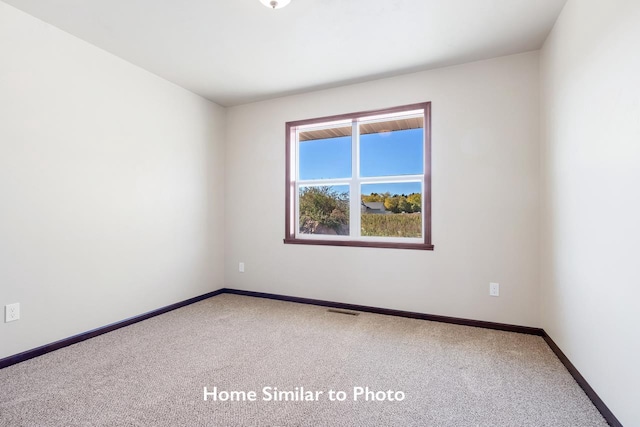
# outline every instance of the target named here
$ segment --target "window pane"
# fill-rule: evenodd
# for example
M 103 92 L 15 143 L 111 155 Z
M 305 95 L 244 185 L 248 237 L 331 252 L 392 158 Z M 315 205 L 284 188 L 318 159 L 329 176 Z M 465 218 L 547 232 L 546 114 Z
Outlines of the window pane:
M 349 235 L 349 185 L 335 185 L 333 186 L 301 186 L 299 189 L 299 234 Z
M 303 131 L 299 135 L 299 165 L 300 179 L 304 180 L 317 179 L 346 178 L 352 176 L 352 150 L 351 146 L 352 140 L 352 126 L 348 125 L 335 128 Z
M 360 175 L 364 177 L 401 175 L 422 174 L 424 158 L 423 151 L 423 118 L 398 118 L 392 120 L 360 123 Z
M 361 186 L 362 201 L 361 206 L 361 236 L 405 237 L 418 238 L 422 237 L 422 192 L 421 183 L 417 182 L 404 183 L 366 184 Z

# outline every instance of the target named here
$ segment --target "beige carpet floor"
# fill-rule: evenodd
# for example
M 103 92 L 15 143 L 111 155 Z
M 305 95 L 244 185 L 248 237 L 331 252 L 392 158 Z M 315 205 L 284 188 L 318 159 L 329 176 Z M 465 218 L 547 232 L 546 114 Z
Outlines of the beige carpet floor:
M 0 425 L 5 426 L 573 426 L 606 426 L 604 420 L 541 337 L 365 313 L 355 316 L 329 312 L 327 308 L 224 294 L 1 370 L 0 375 Z M 323 391 L 317 401 L 265 401 L 275 393 L 263 393 L 263 387 L 277 387 L 279 391 L 291 391 L 300 386 L 309 391 Z M 210 390 L 256 392 L 256 401 L 204 401 L 204 386 Z M 354 401 L 354 387 L 367 387 L 374 391 L 403 391 L 403 401 L 366 401 L 364 395 Z M 329 390 L 346 392 L 344 401 L 329 400 Z

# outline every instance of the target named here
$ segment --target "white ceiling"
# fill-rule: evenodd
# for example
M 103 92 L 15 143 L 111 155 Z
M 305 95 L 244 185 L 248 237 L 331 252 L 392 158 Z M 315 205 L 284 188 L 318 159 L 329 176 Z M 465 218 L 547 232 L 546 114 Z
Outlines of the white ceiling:
M 538 49 L 552 27 L 566 0 L 292 0 L 290 6 L 277 10 L 266 9 L 258 0 L 2 0 L 5 2 L 219 104 L 227 106 L 317 89 Z

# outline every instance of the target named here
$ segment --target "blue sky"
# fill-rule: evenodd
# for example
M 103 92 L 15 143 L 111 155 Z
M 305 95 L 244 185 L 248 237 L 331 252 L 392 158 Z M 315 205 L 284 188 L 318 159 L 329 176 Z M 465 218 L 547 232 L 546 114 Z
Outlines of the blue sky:
M 400 131 L 362 135 L 360 148 L 361 152 L 361 173 L 363 177 L 391 175 L 398 175 L 421 174 L 423 170 L 423 149 L 422 145 L 423 129 L 413 129 Z M 300 179 L 341 178 L 351 177 L 351 137 L 343 137 L 300 142 Z M 363 187 L 363 195 L 371 192 L 382 193 L 388 191 L 393 194 L 408 194 L 420 191 L 420 183 L 396 183 L 392 184 L 370 184 Z

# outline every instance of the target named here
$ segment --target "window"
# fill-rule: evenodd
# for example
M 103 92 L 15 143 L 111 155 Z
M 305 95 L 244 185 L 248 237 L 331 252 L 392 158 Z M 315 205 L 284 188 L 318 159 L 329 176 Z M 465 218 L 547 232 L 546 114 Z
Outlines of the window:
M 285 243 L 346 246 L 354 246 L 432 250 L 431 227 L 430 102 L 380 110 L 327 117 L 286 123 L 286 194 Z

